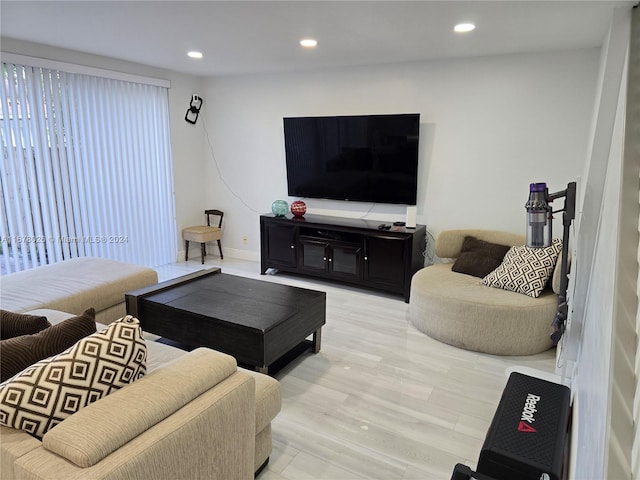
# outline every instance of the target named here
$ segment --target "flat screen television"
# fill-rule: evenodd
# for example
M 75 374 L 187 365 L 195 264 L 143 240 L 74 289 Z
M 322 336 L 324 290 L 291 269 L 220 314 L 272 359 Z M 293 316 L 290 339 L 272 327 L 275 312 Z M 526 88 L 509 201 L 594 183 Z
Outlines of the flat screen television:
M 330 116 L 318 117 L 292 117 L 283 119 L 288 196 L 381 203 L 415 205 L 417 196 L 418 151 L 420 114 L 393 114 L 385 115 Z

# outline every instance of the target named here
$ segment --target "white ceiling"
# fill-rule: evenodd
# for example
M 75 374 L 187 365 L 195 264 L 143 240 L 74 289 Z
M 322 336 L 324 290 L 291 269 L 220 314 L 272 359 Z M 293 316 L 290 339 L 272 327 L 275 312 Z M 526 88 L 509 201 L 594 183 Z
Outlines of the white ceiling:
M 1 36 L 56 46 L 204 76 L 302 70 L 333 67 L 415 61 L 430 59 L 590 47 L 600 46 L 606 33 L 613 9 L 617 6 L 632 6 L 634 1 L 399 1 L 115 1 L 1 1 Z M 474 22 L 477 26 L 475 31 L 464 35 L 452 33 L 453 26 L 460 22 Z M 303 49 L 298 43 L 303 37 L 315 37 L 320 43 L 314 50 Z M 204 53 L 204 59 L 194 60 L 187 57 L 185 52 L 196 49 Z

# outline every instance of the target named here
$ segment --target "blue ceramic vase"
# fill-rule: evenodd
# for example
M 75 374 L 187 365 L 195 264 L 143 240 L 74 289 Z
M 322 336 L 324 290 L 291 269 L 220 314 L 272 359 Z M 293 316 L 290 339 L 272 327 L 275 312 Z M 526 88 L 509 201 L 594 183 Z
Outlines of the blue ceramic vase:
M 275 216 L 280 217 L 285 216 L 288 211 L 288 205 L 287 201 L 283 200 L 277 200 L 272 203 L 271 207 L 272 211 L 272 212 Z

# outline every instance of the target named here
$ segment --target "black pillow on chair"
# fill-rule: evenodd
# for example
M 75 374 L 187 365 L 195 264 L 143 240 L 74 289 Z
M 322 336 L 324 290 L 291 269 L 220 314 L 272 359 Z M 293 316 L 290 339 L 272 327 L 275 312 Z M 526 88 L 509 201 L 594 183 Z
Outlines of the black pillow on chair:
M 89 308 L 82 315 L 69 318 L 59 323 L 32 335 L 23 335 L 0 341 L 0 381 L 5 381 L 36 362 L 60 353 L 72 346 L 81 339 L 96 332 L 95 309 Z
M 460 255 L 453 264 L 452 271 L 482 278 L 484 277 L 500 266 L 506 253 L 511 247 L 484 241 L 471 236 L 466 236 L 463 242 Z
M 0 310 L 0 339 L 2 340 L 24 335 L 29 335 L 37 333 L 51 326 L 51 325 L 45 316 L 38 316 L 12 312 L 4 310 Z

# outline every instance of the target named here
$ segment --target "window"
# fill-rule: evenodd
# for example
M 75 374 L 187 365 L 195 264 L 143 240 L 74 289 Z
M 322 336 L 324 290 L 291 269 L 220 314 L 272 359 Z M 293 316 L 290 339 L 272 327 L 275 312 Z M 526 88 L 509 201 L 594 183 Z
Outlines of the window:
M 174 214 L 173 181 L 168 106 L 168 89 L 163 87 L 48 68 L 2 63 L 3 83 L 0 89 L 0 130 L 3 152 L 1 177 L 0 260 L 3 274 L 82 256 L 99 256 L 153 267 L 175 261 L 177 249 Z

